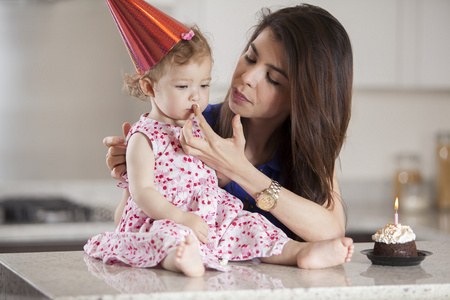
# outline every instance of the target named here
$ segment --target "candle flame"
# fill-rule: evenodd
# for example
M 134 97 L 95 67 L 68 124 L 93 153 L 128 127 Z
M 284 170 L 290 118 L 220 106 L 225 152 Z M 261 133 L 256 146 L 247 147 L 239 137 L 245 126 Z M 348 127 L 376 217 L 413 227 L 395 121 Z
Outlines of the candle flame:
M 398 208 L 398 197 L 396 197 L 395 204 L 395 209 L 397 212 Z

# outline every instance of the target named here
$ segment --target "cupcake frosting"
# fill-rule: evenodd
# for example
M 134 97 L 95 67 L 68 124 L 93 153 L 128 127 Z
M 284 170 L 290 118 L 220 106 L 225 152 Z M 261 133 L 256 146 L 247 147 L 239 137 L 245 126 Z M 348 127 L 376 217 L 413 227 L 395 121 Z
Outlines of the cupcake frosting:
M 414 241 L 416 237 L 414 233 L 410 227 L 405 225 L 398 224 L 396 227 L 393 223 L 388 223 L 384 228 L 377 231 L 372 237 L 372 241 L 388 244 L 406 243 L 412 241 Z

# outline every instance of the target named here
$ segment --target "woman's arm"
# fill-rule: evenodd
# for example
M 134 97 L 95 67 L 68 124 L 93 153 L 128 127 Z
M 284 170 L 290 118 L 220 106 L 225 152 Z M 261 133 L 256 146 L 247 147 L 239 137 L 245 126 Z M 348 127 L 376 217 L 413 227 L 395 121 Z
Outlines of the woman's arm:
M 345 236 L 345 221 L 342 203 L 340 199 L 338 184 L 336 183 L 332 193 L 335 195 L 334 204 L 331 208 L 327 208 L 309 200 L 299 196 L 284 188 L 281 189 L 277 205 L 271 212 L 275 217 L 296 234 L 307 241 L 318 241 Z M 231 179 L 237 183 L 254 198 L 262 191 L 270 186 L 271 179 L 255 168 L 250 163 L 234 171 Z
M 214 132 L 196 108 L 194 108 L 198 124 L 204 135 L 204 140 L 193 136 L 190 129 L 191 123 L 186 123 L 181 140 L 184 151 L 189 154 L 195 156 L 212 168 L 220 172 L 241 186 L 248 194 L 254 198 L 262 191 L 269 187 L 271 179 L 253 166 L 245 156 L 245 140 L 241 124 L 238 115 L 233 120 L 233 138 L 223 139 Z M 338 187 L 336 183 L 333 190 L 336 195 L 333 208 L 327 208 L 295 194 L 284 188 L 281 191 L 277 206 L 271 212 L 274 216 L 296 234 L 307 241 L 313 241 L 329 239 L 344 236 L 345 232 L 345 224 L 342 204 L 340 200 Z
M 140 133 L 136 133 L 129 139 L 126 156 L 127 166 L 127 172 L 129 184 L 129 191 L 133 197 L 133 201 L 140 207 L 145 214 L 152 218 L 157 220 L 164 219 L 169 219 L 175 222 L 182 224 L 191 228 L 197 236 L 201 242 L 207 242 L 207 238 L 209 227 L 205 221 L 199 216 L 193 213 L 184 212 L 182 209 L 172 204 L 160 193 L 155 189 L 154 180 L 154 176 L 155 158 L 149 141 L 147 137 Z

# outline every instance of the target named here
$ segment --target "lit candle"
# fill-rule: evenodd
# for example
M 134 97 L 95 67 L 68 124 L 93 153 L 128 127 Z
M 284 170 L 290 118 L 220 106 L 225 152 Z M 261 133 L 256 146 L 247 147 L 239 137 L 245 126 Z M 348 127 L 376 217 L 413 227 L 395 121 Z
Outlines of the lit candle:
M 398 222 L 398 196 L 395 201 L 395 225 L 397 228 Z

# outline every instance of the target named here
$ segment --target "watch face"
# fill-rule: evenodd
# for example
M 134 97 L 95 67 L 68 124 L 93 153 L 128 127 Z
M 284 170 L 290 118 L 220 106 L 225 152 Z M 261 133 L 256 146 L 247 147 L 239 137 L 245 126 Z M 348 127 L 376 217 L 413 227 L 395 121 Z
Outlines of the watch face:
M 261 209 L 267 211 L 271 209 L 273 207 L 275 202 L 274 198 L 271 195 L 265 194 L 264 193 L 260 195 L 257 200 L 257 206 Z

